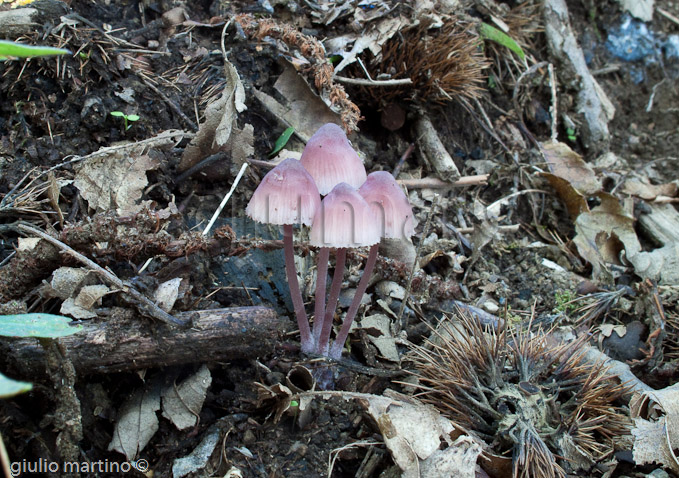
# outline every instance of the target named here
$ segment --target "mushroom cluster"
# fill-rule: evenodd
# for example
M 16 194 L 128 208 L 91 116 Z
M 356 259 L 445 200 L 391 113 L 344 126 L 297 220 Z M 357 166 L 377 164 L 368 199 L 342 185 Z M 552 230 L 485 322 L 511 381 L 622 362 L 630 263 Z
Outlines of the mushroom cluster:
M 379 242 L 383 238 L 410 238 L 414 233 L 415 221 L 408 199 L 392 175 L 381 170 L 367 175 L 362 161 L 339 126 L 330 123 L 321 127 L 310 139 L 305 147 L 300 160 L 286 159 L 268 173 L 255 191 L 246 209 L 247 215 L 258 222 L 283 226 L 284 245 L 286 269 L 292 301 L 300 332 L 301 350 L 306 353 L 314 353 L 339 359 L 377 258 Z M 293 228 L 295 224 L 311 226 L 310 244 L 319 248 L 318 258 L 313 327 L 309 325 L 294 265 Z M 348 248 L 370 247 L 368 258 L 354 297 L 334 342 L 330 346 L 330 336 L 343 278 Z M 331 248 L 335 251 L 336 265 L 326 304 L 326 281 Z

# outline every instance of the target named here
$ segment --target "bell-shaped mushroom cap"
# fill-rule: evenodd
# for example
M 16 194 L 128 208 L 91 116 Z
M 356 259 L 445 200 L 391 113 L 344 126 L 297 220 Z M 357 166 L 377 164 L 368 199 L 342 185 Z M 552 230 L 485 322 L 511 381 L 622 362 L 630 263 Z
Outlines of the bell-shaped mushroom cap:
M 323 199 L 314 219 L 310 234 L 310 242 L 312 246 L 333 248 L 370 246 L 380 241 L 380 232 L 379 223 L 373 215 L 371 208 L 355 188 L 345 183 L 340 183 Z
M 366 179 L 366 172 L 362 161 L 352 147 L 343 130 L 337 125 L 329 122 L 317 130 L 307 143 L 299 160 L 315 180 L 320 193 L 324 195 L 329 193 L 337 184 L 344 182 L 356 188 L 360 187 Z
M 266 174 L 255 191 L 246 209 L 246 214 L 254 220 L 261 223 L 280 225 L 300 224 L 311 225 L 314 217 L 320 206 L 320 195 L 313 179 L 298 160 L 289 158 L 283 161 Z
M 413 235 L 416 223 L 411 206 L 405 194 L 392 175 L 385 171 L 378 171 L 369 174 L 366 181 L 359 189 L 360 194 L 370 206 L 380 227 L 381 237 L 393 239 L 408 239 Z

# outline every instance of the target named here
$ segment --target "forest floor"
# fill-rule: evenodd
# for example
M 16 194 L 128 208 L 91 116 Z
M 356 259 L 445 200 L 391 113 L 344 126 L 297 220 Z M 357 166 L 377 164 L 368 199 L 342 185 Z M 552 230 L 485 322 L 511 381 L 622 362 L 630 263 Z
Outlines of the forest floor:
M 17 314 L 47 313 L 71 317 L 79 333 L 56 339 L 6 338 L 0 339 L 1 374 L 32 384 L 32 390 L 0 401 L 0 430 L 8 454 L 1 461 L 16 476 L 158 476 L 281 477 L 596 476 L 661 477 L 679 473 L 678 390 L 679 328 L 679 87 L 679 6 L 676 2 L 574 1 L 291 1 L 226 2 L 38 0 L 23 7 L 0 1 L 0 38 L 69 49 L 68 55 L 0 62 L 0 321 Z M 244 209 L 261 180 L 278 160 L 299 156 L 311 134 L 328 121 L 343 126 L 368 171 L 391 171 L 405 188 L 418 223 L 412 242 L 384 244 L 341 361 L 301 354 L 284 265 L 281 231 L 248 220 Z M 317 253 L 302 230 L 296 234 L 296 264 L 308 314 L 313 310 Z M 335 323 L 339 326 L 360 280 L 368 250 L 350 251 Z M 229 190 L 233 192 L 213 226 L 205 228 Z M 332 390 L 319 390 L 318 376 L 331 376 Z

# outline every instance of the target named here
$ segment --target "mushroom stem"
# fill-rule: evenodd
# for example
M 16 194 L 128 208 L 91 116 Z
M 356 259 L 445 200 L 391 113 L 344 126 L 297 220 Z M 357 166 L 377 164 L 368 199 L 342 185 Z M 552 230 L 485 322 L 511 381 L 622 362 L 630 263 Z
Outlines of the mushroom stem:
M 331 287 L 320 336 L 316 344 L 318 354 L 327 356 L 329 345 L 329 339 L 332 328 L 334 313 L 336 309 L 344 274 L 347 250 L 347 248 L 339 248 L 336 253 L 336 264 Z
M 312 335 L 317 351 L 319 347 L 319 339 L 323 325 L 323 322 L 325 314 L 325 301 L 327 274 L 329 259 L 329 255 L 330 249 L 327 247 L 321 247 L 319 251 L 317 263 L 317 273 L 315 299 L 314 319 Z
M 283 225 L 285 265 L 291 297 L 300 332 L 301 351 L 307 353 L 314 351 L 314 343 L 311 334 L 298 281 L 294 260 L 293 237 L 293 225 Z
M 335 359 L 340 359 L 343 347 L 348 335 L 362 298 L 366 289 L 378 255 L 379 243 L 371 246 L 369 254 L 363 274 L 359 282 L 356 292 L 346 316 L 341 329 L 330 349 L 329 357 Z

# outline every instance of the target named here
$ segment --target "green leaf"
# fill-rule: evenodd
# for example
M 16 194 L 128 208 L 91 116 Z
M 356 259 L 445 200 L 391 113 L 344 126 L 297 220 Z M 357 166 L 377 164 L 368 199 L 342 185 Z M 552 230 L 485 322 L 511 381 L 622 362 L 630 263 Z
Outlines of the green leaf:
M 128 121 L 133 122 L 137 121 L 141 118 L 137 115 L 133 114 L 129 115 L 128 114 L 127 119 Z
M 525 54 L 519 45 L 509 36 L 500 30 L 486 23 L 482 23 L 479 29 L 479 33 L 481 37 L 487 40 L 493 41 L 509 49 L 518 55 L 523 61 L 525 58 Z
M 273 149 L 269 155 L 269 157 L 275 156 L 278 152 L 282 150 L 287 143 L 294 132 L 294 127 L 290 127 L 286 129 L 276 141 Z
M 125 114 L 123 112 L 119 111 L 113 111 L 109 114 L 112 116 L 117 117 L 125 117 Z
M 17 381 L 10 378 L 0 373 L 0 398 L 4 399 L 6 398 L 10 398 L 16 395 L 30 391 L 32 388 L 32 384 L 27 382 Z
M 72 326 L 70 325 L 72 321 L 67 317 L 49 314 L 39 313 L 28 313 L 30 314 L 0 315 L 0 336 L 17 337 L 30 337 L 53 338 L 66 336 L 74 334 L 78 332 L 82 329 L 82 325 Z
M 0 40 L 0 59 L 5 59 L 9 57 L 29 58 L 33 57 L 57 55 L 70 54 L 70 50 L 51 47 L 27 45 L 5 40 Z

